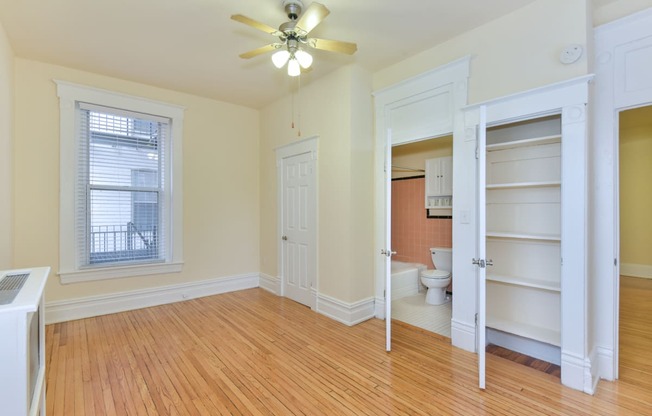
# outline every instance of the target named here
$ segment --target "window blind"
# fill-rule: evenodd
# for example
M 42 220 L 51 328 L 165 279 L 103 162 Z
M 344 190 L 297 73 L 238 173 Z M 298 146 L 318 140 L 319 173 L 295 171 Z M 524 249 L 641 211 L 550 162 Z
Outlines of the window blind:
M 78 108 L 78 169 L 76 189 L 76 233 L 80 266 L 93 266 L 123 263 L 165 261 L 167 257 L 169 232 L 165 219 L 169 217 L 166 205 L 166 141 L 169 134 L 169 119 L 89 104 L 79 103 Z

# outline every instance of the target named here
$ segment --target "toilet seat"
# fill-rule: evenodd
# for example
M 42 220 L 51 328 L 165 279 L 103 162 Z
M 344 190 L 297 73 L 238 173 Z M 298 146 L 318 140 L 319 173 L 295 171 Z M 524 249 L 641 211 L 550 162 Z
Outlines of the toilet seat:
M 421 273 L 421 277 L 433 279 L 445 279 L 449 278 L 451 274 L 450 271 L 440 270 L 436 269 L 432 269 L 430 270 L 426 270 Z

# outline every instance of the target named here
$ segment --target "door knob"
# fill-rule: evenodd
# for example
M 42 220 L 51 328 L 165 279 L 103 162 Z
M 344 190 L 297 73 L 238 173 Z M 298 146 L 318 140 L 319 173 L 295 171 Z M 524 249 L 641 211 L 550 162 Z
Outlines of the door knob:
M 483 260 L 485 259 L 477 259 L 473 258 L 472 260 L 472 264 L 475 265 L 477 265 L 482 268 L 485 268 L 485 266 L 493 266 L 493 260 L 491 259 Z
M 282 236 L 282 240 L 285 241 L 289 240 L 288 239 L 287 236 L 283 235 L 285 236 Z

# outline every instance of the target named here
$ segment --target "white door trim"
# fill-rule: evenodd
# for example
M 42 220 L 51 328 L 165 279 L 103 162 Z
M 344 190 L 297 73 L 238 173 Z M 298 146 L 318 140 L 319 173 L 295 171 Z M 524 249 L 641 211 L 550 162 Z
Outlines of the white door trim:
M 643 11 L 596 28 L 595 33 L 595 108 L 593 122 L 594 140 L 592 157 L 594 169 L 591 176 L 594 181 L 592 239 L 594 245 L 591 251 L 591 274 L 594 278 L 592 313 L 595 321 L 591 355 L 595 357 L 595 365 L 591 372 L 594 386 L 600 377 L 612 381 L 618 378 L 619 348 L 619 328 L 620 264 L 619 242 L 620 238 L 619 219 L 619 134 L 618 116 L 620 111 L 652 103 L 652 88 L 629 89 L 624 80 L 633 81 L 630 75 L 638 73 L 634 68 L 625 68 L 627 47 L 652 36 L 652 8 Z M 649 70 L 649 60 L 644 67 Z M 636 52 L 643 51 L 639 47 Z
M 561 310 L 562 314 L 561 331 L 561 350 L 562 384 L 580 390 L 591 391 L 586 379 L 586 369 L 591 366 L 586 357 L 587 333 L 587 274 L 586 270 L 587 218 L 586 213 L 587 199 L 587 127 L 586 108 L 589 97 L 589 82 L 593 79 L 593 74 L 580 77 L 499 98 L 485 103 L 475 104 L 465 108 L 468 134 L 472 137 L 476 125 L 480 125 L 480 110 L 486 105 L 486 124 L 490 126 L 529 119 L 552 114 L 561 114 L 562 142 L 562 195 L 561 256 L 563 260 L 561 286 Z M 480 259 L 483 254 L 479 246 Z M 478 219 L 478 226 L 482 225 Z
M 316 310 L 319 284 L 318 273 L 319 268 L 318 243 L 319 239 L 318 218 L 318 162 L 318 136 L 315 136 L 294 142 L 275 148 L 276 155 L 277 177 L 277 239 L 278 245 L 277 256 L 278 274 L 280 281 L 280 295 L 285 297 L 285 280 L 286 276 L 284 268 L 284 249 L 285 245 L 281 243 L 283 234 L 283 212 L 284 208 L 283 187 L 283 174 L 282 169 L 283 163 L 283 159 L 307 153 L 310 153 L 314 162 L 312 179 L 312 183 L 315 212 L 313 216 L 314 222 L 314 240 L 311 245 L 313 247 L 315 260 L 312 273 L 314 280 L 312 283 L 311 304 L 309 305 L 311 309 Z
M 373 93 L 375 102 L 375 150 L 374 169 L 375 209 L 374 232 L 375 312 L 377 318 L 384 319 L 387 307 L 383 291 L 386 287 L 385 256 L 381 255 L 381 250 L 385 249 L 385 224 L 388 216 L 385 210 L 385 148 L 389 141 L 392 145 L 419 141 L 454 134 L 453 155 L 454 182 L 461 184 L 453 189 L 454 212 L 461 212 L 468 218 L 475 212 L 475 189 L 467 186 L 475 183 L 475 172 L 469 172 L 463 161 L 475 152 L 475 143 L 471 147 L 464 137 L 464 124 L 460 109 L 467 104 L 468 84 L 471 57 L 467 56 Z M 471 351 L 475 351 L 475 279 L 470 284 L 468 273 L 475 273 L 471 267 L 461 268 L 462 258 L 472 258 L 476 247 L 468 248 L 468 241 L 474 241 L 472 236 L 475 232 L 474 223 L 459 225 L 457 221 L 453 224 L 453 245 L 460 250 L 453 250 L 453 270 L 460 270 L 459 279 L 453 279 L 454 290 L 458 295 L 454 298 L 451 340 L 453 345 Z M 391 140 L 387 135 L 390 128 L 392 132 Z M 446 104 L 440 106 L 432 103 Z

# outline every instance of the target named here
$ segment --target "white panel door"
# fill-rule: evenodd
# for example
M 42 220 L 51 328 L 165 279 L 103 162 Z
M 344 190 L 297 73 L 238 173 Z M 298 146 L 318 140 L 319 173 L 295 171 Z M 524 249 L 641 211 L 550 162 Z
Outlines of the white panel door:
M 305 305 L 314 308 L 314 298 L 311 293 L 315 281 L 316 267 L 316 240 L 315 227 L 316 207 L 314 183 L 314 162 L 311 152 L 287 157 L 282 159 L 282 194 L 283 202 L 282 206 L 283 282 L 283 295 Z
M 477 258 L 473 259 L 473 263 L 477 265 L 477 277 L 478 281 L 477 286 L 478 288 L 477 297 L 476 333 L 478 360 L 479 388 L 485 389 L 485 374 L 486 320 L 486 270 L 485 266 L 486 252 L 486 106 L 480 108 L 480 121 L 477 134 L 477 140 L 478 144 L 477 149 L 478 195 L 477 199 L 478 203 L 477 212 L 478 212 L 477 227 L 478 243 Z

